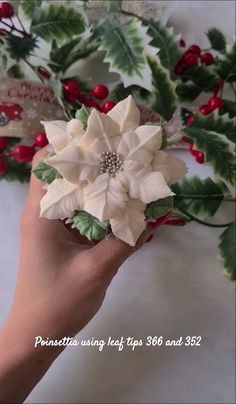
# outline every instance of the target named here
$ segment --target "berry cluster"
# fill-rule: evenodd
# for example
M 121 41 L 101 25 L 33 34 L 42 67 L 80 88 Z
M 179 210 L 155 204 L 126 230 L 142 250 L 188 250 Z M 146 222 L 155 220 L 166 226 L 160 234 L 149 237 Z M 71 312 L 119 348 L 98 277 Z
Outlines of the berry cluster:
M 89 108 L 95 108 L 101 112 L 107 113 L 117 104 L 111 100 L 106 100 L 106 102 L 102 104 L 98 102 L 105 100 L 109 96 L 109 92 L 108 88 L 104 85 L 100 84 L 97 85 L 88 93 L 81 91 L 80 85 L 77 80 L 73 79 L 67 79 L 69 80 L 64 80 L 63 85 L 63 95 L 65 100 L 70 103 L 74 103 L 79 102 Z
M 196 162 L 200 163 L 198 164 L 203 164 L 205 160 L 205 157 L 203 152 L 199 150 L 195 149 L 195 146 L 193 141 L 190 137 L 186 136 L 182 136 L 182 141 L 188 144 L 189 144 L 189 149 L 188 149 L 191 155 L 195 157 Z M 195 119 L 195 118 L 194 114 L 192 114 L 188 116 L 187 121 L 187 125 L 190 126 L 192 125 Z
M 37 134 L 34 140 L 34 142 L 31 146 L 23 145 L 18 145 L 11 148 L 10 147 L 8 138 L 4 137 L 0 137 L 0 176 L 4 176 L 7 173 L 8 169 L 7 159 L 11 159 L 20 164 L 29 163 L 32 161 L 34 155 L 38 149 L 42 148 L 48 144 L 48 141 L 45 133 L 43 132 Z
M 19 18 L 15 13 L 14 7 L 8 2 L 1 2 L 0 5 L 0 23 L 7 29 L 5 29 L 1 27 L 0 32 L 0 37 L 4 36 L 8 33 L 10 33 L 13 35 L 14 32 L 23 37 L 29 36 L 31 35 L 24 30 L 23 25 L 19 19 Z M 11 19 L 14 15 L 22 27 L 22 29 L 20 29 L 16 26 L 15 25 L 13 20 Z
M 192 67 L 200 63 L 208 66 L 214 63 L 214 58 L 212 54 L 208 52 L 202 52 L 201 48 L 197 45 L 193 44 L 195 45 L 192 45 L 186 50 L 177 63 L 174 71 L 177 76 L 181 76 L 185 73 Z M 180 45 L 181 47 L 185 47 L 185 42 L 182 40 L 180 40 Z

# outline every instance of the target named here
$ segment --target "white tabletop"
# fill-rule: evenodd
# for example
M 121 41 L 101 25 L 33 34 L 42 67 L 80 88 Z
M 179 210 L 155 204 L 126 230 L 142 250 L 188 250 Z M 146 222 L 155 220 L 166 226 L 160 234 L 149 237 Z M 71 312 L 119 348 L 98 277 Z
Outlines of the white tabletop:
M 112 283 L 101 310 L 91 322 L 76 338 L 81 339 L 106 339 L 110 336 L 115 339 L 131 336 L 144 341 L 149 336 L 162 336 L 167 339 L 191 336 L 202 336 L 201 346 L 192 348 L 183 347 L 140 347 L 133 351 L 127 347 L 119 353 L 117 349 L 107 347 L 100 353 L 97 348 L 70 347 L 66 349 L 27 399 L 27 403 L 235 403 L 234 386 L 235 331 L 234 302 L 234 291 L 230 282 L 223 274 L 223 265 L 217 258 L 218 236 L 222 230 L 217 230 L 196 224 L 190 224 L 184 227 L 163 226 L 155 236 L 154 240 L 125 263 Z M 13 297 L 17 271 L 19 232 L 19 221 L 27 193 L 27 186 L 1 181 L 0 189 L 0 326 L 4 323 Z M 185 12 L 185 22 L 181 29 L 190 40 L 204 31 L 207 25 L 216 25 L 227 29 L 228 34 L 234 30 L 228 18 L 232 12 L 234 2 L 185 1 L 180 2 L 175 16 L 176 26 L 182 25 L 181 15 Z M 185 156 L 192 172 L 203 176 L 207 175 L 206 168 L 194 163 L 190 156 Z M 196 16 L 201 16 L 201 27 L 197 28 L 192 16 L 193 8 Z

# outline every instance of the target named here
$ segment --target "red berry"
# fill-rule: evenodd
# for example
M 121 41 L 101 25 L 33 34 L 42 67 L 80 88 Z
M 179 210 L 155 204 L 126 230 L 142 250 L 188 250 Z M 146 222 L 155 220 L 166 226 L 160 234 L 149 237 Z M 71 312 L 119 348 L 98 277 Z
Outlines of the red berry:
M 7 165 L 5 161 L 4 160 L 0 160 L 0 176 L 4 176 L 6 174 L 7 170 Z
M 189 47 L 187 51 L 187 52 L 192 53 L 198 55 L 200 55 L 201 51 L 200 47 L 197 45 L 193 45 Z
M 4 29 L 0 29 L 0 37 L 3 36 L 1 37 L 7 36 L 5 35 L 9 32 L 8 31 Z M 0 20 L 1 18 L 1 11 L 0 13 Z
M 195 119 L 195 117 L 193 114 L 191 115 L 187 118 L 187 125 L 190 126 L 192 125 Z
M 174 71 L 177 76 L 180 76 L 184 74 L 187 69 L 185 64 L 183 63 L 183 59 L 181 58 L 177 63 L 175 67 Z
M 2 2 L 1 4 L 0 2 L 0 18 L 9 18 L 13 17 L 14 13 L 14 9 L 12 5 L 10 3 L 6 2 Z
M 187 220 L 182 218 L 177 219 L 177 218 L 175 219 L 171 219 L 169 220 L 165 223 L 166 225 L 181 226 L 185 225 L 187 222 Z
M 100 106 L 94 101 L 90 99 L 85 99 L 83 103 L 86 107 L 90 108 L 94 108 L 100 110 Z
M 107 113 L 111 110 L 112 110 L 112 109 L 116 104 L 117 103 L 113 101 L 109 101 L 107 102 L 103 105 L 101 111 L 102 109 L 102 112 L 106 114 Z
M 50 79 L 51 75 L 44 67 L 40 66 L 37 69 L 37 71 L 38 75 L 44 78 L 49 79 Z
M 41 148 L 45 147 L 48 143 L 48 140 L 46 134 L 43 132 L 39 133 L 38 133 L 35 138 L 34 146 L 37 147 Z
M 202 54 L 200 58 L 201 59 L 201 63 L 205 64 L 206 65 L 210 65 L 214 63 L 214 58 L 212 54 L 208 52 L 207 52 L 203 54 Z
M 195 149 L 195 145 L 196 144 L 192 143 L 189 148 L 189 151 L 191 155 L 196 156 L 196 155 L 198 152 L 199 151 Z
M 203 164 L 205 159 L 204 157 L 204 153 L 200 151 L 197 151 L 196 155 L 195 153 L 195 157 L 196 161 L 200 164 Z
M 32 146 L 19 145 L 14 148 L 11 153 L 11 157 L 16 161 L 20 163 L 26 163 L 32 161 L 32 159 L 36 151 L 34 147 Z
M 197 55 L 193 53 L 186 53 L 184 56 L 183 61 L 185 65 L 189 67 L 189 66 L 193 66 L 193 65 L 197 64 L 198 60 L 198 55 Z
M 211 113 L 211 110 L 207 104 L 202 105 L 199 109 L 199 110 L 201 114 L 206 116 L 207 115 Z
M 0 152 L 4 151 L 6 149 L 8 142 L 7 138 L 5 137 L 0 137 Z
M 179 43 L 180 47 L 185 47 L 186 45 L 185 41 L 182 39 L 180 39 Z
M 72 79 L 68 80 L 66 80 L 63 85 L 63 91 L 64 97 L 67 101 L 72 102 L 77 101 L 75 100 L 79 99 L 80 92 L 80 88 L 79 84 L 76 80 Z
M 92 90 L 92 94 L 95 98 L 100 99 L 104 99 L 108 96 L 109 92 L 108 88 L 106 86 L 102 85 L 96 85 Z
M 212 110 L 218 109 L 219 107 L 219 109 L 223 108 L 223 100 L 219 97 L 215 96 L 211 98 L 208 101 L 208 107 Z
M 187 136 L 184 135 L 182 138 L 182 141 L 186 143 L 192 144 L 193 142 L 191 138 Z

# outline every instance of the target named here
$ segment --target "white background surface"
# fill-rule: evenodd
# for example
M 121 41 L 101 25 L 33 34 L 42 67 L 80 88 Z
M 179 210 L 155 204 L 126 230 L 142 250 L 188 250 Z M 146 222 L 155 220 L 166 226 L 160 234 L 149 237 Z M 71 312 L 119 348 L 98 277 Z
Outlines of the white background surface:
M 190 348 L 145 348 L 138 348 L 133 352 L 126 347 L 122 352 L 106 347 L 102 353 L 95 348 L 84 348 L 76 347 L 68 348 L 55 363 L 29 397 L 26 403 L 234 403 L 234 376 L 235 372 L 234 363 L 235 352 L 234 343 L 234 291 L 228 279 L 224 277 L 222 264 L 217 259 L 218 235 L 220 231 L 194 224 L 183 227 L 173 227 L 165 226 L 158 231 L 154 240 L 127 261 L 114 280 L 100 312 L 78 337 L 78 339 L 91 338 L 106 339 L 110 336 L 116 338 L 132 336 L 138 339 L 144 339 L 148 336 L 162 335 L 166 338 L 176 338 L 189 335 L 202 335 L 202 347 Z M 12 300 L 16 279 L 18 258 L 19 222 L 27 193 L 27 187 L 16 183 L 12 184 L 1 181 L 0 189 L 0 326 L 4 323 Z M 190 45 L 193 41 L 202 44 L 203 33 L 209 25 L 215 25 L 225 30 L 230 38 L 234 34 L 233 1 L 180 1 L 172 21 L 178 32 L 182 32 Z M 204 167 L 195 164 L 190 157 L 185 156 L 192 172 L 205 176 L 206 172 Z

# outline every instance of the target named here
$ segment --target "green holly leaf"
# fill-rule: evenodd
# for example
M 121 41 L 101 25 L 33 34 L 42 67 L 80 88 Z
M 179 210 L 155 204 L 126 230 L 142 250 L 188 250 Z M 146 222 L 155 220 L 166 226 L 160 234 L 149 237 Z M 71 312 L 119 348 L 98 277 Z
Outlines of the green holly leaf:
M 222 114 L 228 113 L 229 114 L 229 118 L 233 118 L 236 117 L 236 103 L 233 101 L 231 101 L 223 99 L 223 109 Z
M 16 59 L 14 60 L 19 61 L 22 59 L 26 59 L 30 56 L 32 52 L 37 47 L 37 39 L 32 37 L 33 36 L 27 36 L 23 38 L 9 34 L 6 39 L 7 49 L 12 59 Z
M 45 40 L 50 41 L 54 39 L 58 40 L 62 40 L 66 38 L 71 39 L 75 35 L 81 34 L 85 29 L 85 21 L 82 15 L 77 11 L 73 8 L 69 8 L 62 5 L 52 4 L 44 4 L 41 8 L 35 9 L 31 25 L 31 31 Z
M 99 50 L 105 52 L 104 62 L 110 64 L 110 71 L 117 73 L 122 77 L 125 87 L 135 84 L 140 86 L 149 90 L 151 89 L 151 84 L 150 69 L 144 53 L 145 44 L 150 42 L 150 38 L 146 36 L 144 29 L 141 24 L 137 19 L 132 19 L 124 24 L 117 26 L 106 20 L 103 24 L 99 26 L 100 40 L 101 40 Z
M 191 82 L 204 92 L 208 92 L 215 89 L 216 83 L 218 79 L 217 75 L 211 71 L 206 67 L 202 65 L 198 65 L 189 69 L 182 77 L 182 81 L 185 82 Z
M 226 274 L 230 277 L 231 281 L 236 280 L 236 222 L 235 222 L 231 224 L 230 224 L 225 231 L 221 234 L 219 247 L 222 259 L 223 259 L 226 272 Z
M 175 83 L 171 80 L 169 71 L 162 66 L 162 65 L 158 63 L 158 59 L 156 57 L 155 59 L 148 56 L 147 58 L 152 72 L 152 76 L 153 92 L 155 98 L 152 107 L 155 111 L 161 115 L 166 121 L 170 120 L 173 114 L 177 107 L 177 99 L 175 91 Z
M 76 113 L 75 115 L 75 119 L 77 119 L 83 123 L 83 124 L 85 128 L 87 126 L 87 122 L 91 112 L 91 110 L 83 105 Z
M 77 47 L 79 43 L 79 39 L 75 38 L 62 46 L 58 46 L 55 40 L 53 40 L 52 45 L 52 47 L 50 53 L 50 61 L 49 65 L 51 69 L 55 72 L 59 72 L 60 71 L 64 72 L 66 70 L 65 66 L 67 66 L 69 61 L 72 57 L 73 53 L 75 47 Z
M 221 136 L 217 133 L 212 131 L 208 131 L 202 128 L 196 128 L 193 127 L 185 129 L 187 135 L 193 139 L 196 145 L 197 149 L 203 151 L 205 155 L 206 162 L 213 167 L 215 174 L 230 187 L 235 186 L 236 172 L 236 166 L 234 156 L 233 148 L 233 144 L 226 139 Z
M 158 55 L 161 61 L 161 64 L 170 71 L 175 67 L 176 63 L 179 59 L 181 57 L 181 53 L 178 44 L 179 38 L 175 37 L 173 32 L 173 28 L 168 28 L 159 21 L 155 21 L 152 19 L 144 21 L 148 28 L 147 34 L 152 38 L 150 45 L 160 49 Z
M 145 211 L 145 215 L 147 219 L 152 220 L 156 219 L 162 216 L 163 216 L 169 212 L 173 209 L 173 197 L 166 197 L 168 198 L 161 199 L 157 201 L 152 202 L 148 204 L 146 209 Z
M 120 12 L 122 7 L 123 0 L 111 0 L 113 1 L 108 1 L 107 4 L 107 11 L 110 12 Z
M 187 212 L 191 214 L 200 218 L 204 218 L 209 216 L 213 216 L 219 207 L 223 199 L 223 193 L 216 183 L 214 183 L 210 177 L 203 180 L 196 176 L 189 178 L 185 178 L 176 184 L 172 186 L 172 189 L 175 194 L 174 200 L 176 207 L 182 209 Z
M 186 101 L 193 101 L 199 96 L 202 91 L 200 87 L 195 84 L 191 83 L 185 83 L 179 82 L 176 87 L 176 93 L 178 97 L 181 102 Z
M 235 142 L 235 141 L 236 119 L 231 119 L 227 116 L 229 115 L 219 116 L 212 114 L 205 116 L 199 113 L 195 113 L 194 116 L 194 120 L 190 127 L 193 127 L 202 128 L 206 130 L 216 132 L 227 137 L 229 141 Z M 191 111 L 189 111 L 190 113 L 191 115 Z
M 225 54 L 226 55 L 222 58 L 218 58 L 216 61 L 215 70 L 221 79 L 229 83 L 235 82 L 236 80 L 236 66 L 235 62 L 236 58 L 236 43 L 234 43 L 234 44 L 229 52 Z
M 35 9 L 40 7 L 42 3 L 42 0 L 20 0 L 20 6 L 22 9 L 24 13 L 27 18 L 31 19 L 33 18 L 33 14 Z
M 222 32 L 217 29 L 218 28 L 213 27 L 208 30 L 206 34 L 210 42 L 211 46 L 213 49 L 222 53 L 224 53 L 226 50 L 226 40 Z
M 54 168 L 41 161 L 36 167 L 32 170 L 35 176 L 42 181 L 48 184 L 49 184 L 55 180 L 57 178 L 61 178 L 61 176 L 58 171 Z
M 12 67 L 7 70 L 7 73 L 8 77 L 13 78 L 20 79 L 24 78 L 24 74 L 21 70 L 20 66 L 18 64 L 14 64 Z
M 80 234 L 87 237 L 90 241 L 95 240 L 99 240 L 103 239 L 110 229 L 110 225 L 109 222 L 102 222 L 98 219 L 88 213 L 84 211 L 80 211 L 76 213 L 76 214 L 73 218 L 73 223 L 72 227 L 77 229 L 78 231 L 79 229 Z

